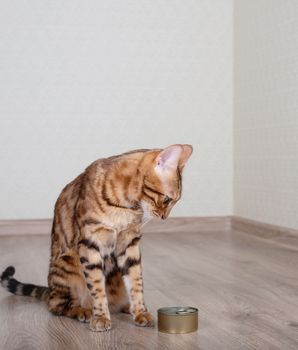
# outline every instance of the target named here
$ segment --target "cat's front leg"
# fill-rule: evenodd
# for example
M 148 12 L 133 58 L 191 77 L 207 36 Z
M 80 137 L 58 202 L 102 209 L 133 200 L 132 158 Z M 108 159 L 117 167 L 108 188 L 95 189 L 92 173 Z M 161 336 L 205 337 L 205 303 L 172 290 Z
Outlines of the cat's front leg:
M 147 312 L 147 308 L 144 302 L 143 287 L 143 283 L 141 265 L 141 257 L 139 243 L 138 241 L 137 244 L 133 244 L 129 245 L 124 254 L 121 254 L 117 259 L 118 265 L 121 269 L 122 274 L 123 278 L 129 298 L 130 304 L 130 312 L 132 315 L 135 323 L 139 326 L 154 326 L 155 323 L 154 318 L 151 314 Z
M 105 290 L 105 277 L 103 273 L 104 261 L 100 254 L 99 246 L 96 243 L 91 237 L 87 239 L 82 239 L 79 243 L 79 253 L 86 284 L 92 298 L 92 308 L 93 318 L 90 323 L 90 329 L 93 331 L 105 331 L 111 329 L 110 312 L 109 314 L 108 303 Z

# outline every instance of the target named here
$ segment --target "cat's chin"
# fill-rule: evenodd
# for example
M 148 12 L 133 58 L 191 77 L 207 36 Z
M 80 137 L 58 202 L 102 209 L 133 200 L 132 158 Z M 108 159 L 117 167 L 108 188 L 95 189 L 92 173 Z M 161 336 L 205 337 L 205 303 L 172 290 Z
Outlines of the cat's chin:
M 161 219 L 161 218 L 160 214 L 154 211 L 150 212 L 149 216 L 153 219 Z
M 153 217 L 150 212 L 149 207 L 149 203 L 144 200 L 143 199 L 140 203 L 140 205 L 142 209 L 144 214 L 143 213 L 143 218 L 148 218 L 152 219 Z
M 151 220 L 153 219 L 157 219 L 160 218 L 154 215 L 151 215 L 153 214 L 149 212 L 144 212 L 143 219 L 143 220 L 147 219 Z

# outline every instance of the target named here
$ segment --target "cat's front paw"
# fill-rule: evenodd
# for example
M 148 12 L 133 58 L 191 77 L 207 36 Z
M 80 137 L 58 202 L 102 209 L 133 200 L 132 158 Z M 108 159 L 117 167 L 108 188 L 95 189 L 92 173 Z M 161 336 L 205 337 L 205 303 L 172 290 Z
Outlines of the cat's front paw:
M 153 326 L 155 325 L 155 321 L 153 316 L 149 313 L 139 313 L 134 319 L 135 324 L 138 326 L 144 327 L 145 326 Z
M 99 317 L 101 318 L 96 318 L 91 321 L 90 324 L 90 329 L 93 331 L 98 332 L 96 331 L 102 332 L 107 331 L 111 329 L 111 322 L 108 318 L 104 317 Z

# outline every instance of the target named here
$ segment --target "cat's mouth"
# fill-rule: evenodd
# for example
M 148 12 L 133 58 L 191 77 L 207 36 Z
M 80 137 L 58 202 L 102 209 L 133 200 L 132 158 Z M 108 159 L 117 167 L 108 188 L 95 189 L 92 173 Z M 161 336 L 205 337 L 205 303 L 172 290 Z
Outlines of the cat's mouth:
M 157 218 L 160 219 L 162 217 L 160 213 L 158 211 L 154 210 L 152 210 L 150 214 L 151 214 L 153 218 Z
M 166 219 L 167 216 L 163 213 L 161 213 L 157 210 L 151 209 L 149 205 L 146 201 L 143 200 L 141 203 L 141 206 L 144 212 L 144 217 L 147 217 L 151 219 L 155 218 L 158 219 Z

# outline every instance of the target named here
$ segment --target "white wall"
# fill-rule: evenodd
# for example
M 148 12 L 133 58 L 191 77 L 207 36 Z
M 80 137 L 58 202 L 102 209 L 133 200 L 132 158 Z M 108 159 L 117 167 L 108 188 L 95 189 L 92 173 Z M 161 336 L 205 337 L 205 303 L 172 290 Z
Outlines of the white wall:
M 234 174 L 234 215 L 264 222 L 298 229 L 298 2 L 290 0 L 235 0 L 234 5 L 234 85 L 235 89 L 234 102 L 234 157 L 235 161 Z
M 1 120 L 0 137 L 1 160 L 0 199 L 0 219 L 27 218 L 50 218 L 53 214 L 54 203 L 62 188 L 80 173 L 94 160 L 138 148 L 165 147 L 174 143 L 191 143 L 194 147 L 194 153 L 185 170 L 184 196 L 173 212 L 173 216 L 212 216 L 232 214 L 232 142 L 232 115 L 233 111 L 232 94 L 232 0 L 202 0 L 198 1 L 172 0 L 163 1 L 117 0 L 85 2 L 76 0 L 51 1 L 33 0 L 12 1 L 2 0 L 0 4 L 0 116 Z

